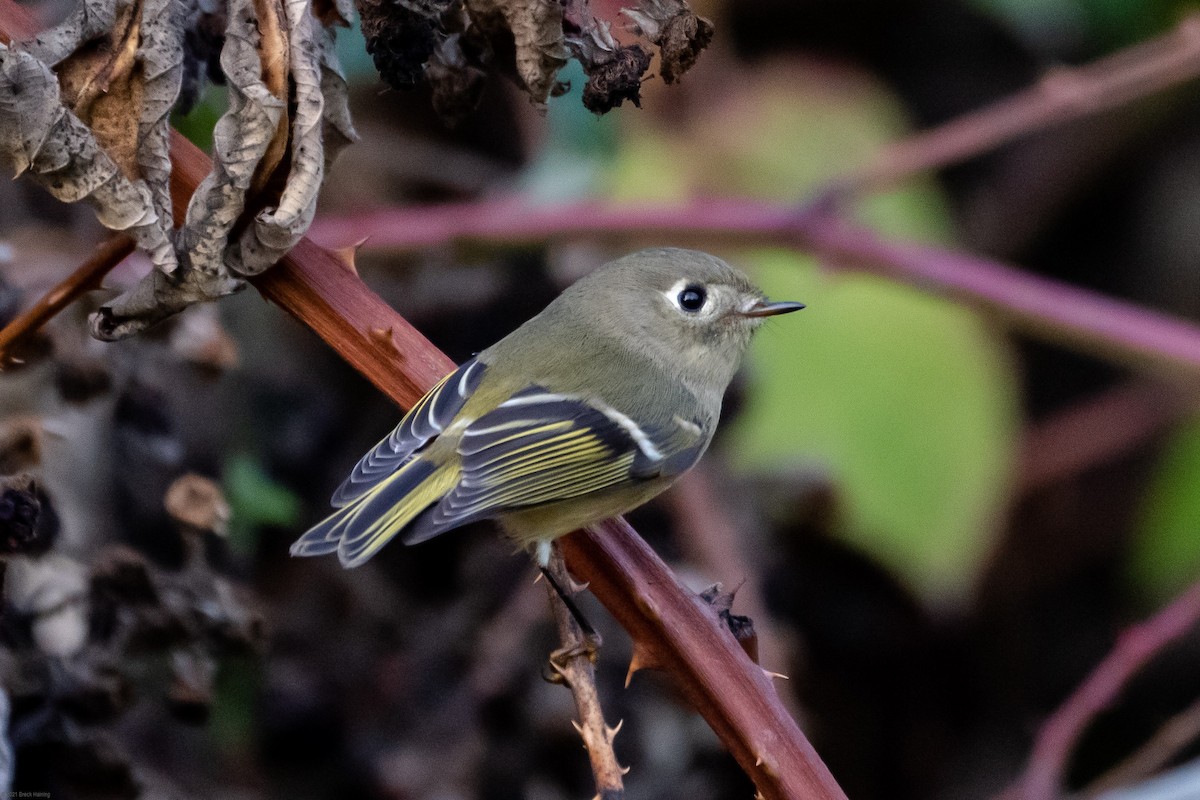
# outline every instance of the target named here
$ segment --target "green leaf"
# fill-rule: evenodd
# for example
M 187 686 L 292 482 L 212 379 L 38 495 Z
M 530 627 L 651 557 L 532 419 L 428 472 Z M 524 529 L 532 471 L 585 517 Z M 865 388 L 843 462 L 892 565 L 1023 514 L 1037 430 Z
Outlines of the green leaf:
M 1003 511 L 1018 425 L 1017 377 L 1002 337 L 969 308 L 866 274 L 820 272 L 811 258 L 784 249 L 730 255 L 730 260 L 751 272 L 773 298 L 807 302 L 807 310 L 768 322 L 751 351 L 747 407 L 726 439 L 732 461 L 744 471 L 788 470 L 815 463 L 829 472 L 844 502 L 845 537 L 930 597 L 960 596 L 970 588 Z M 623 199 L 681 200 L 693 195 L 744 195 L 799 202 L 826 182 L 865 165 L 883 144 L 904 134 L 902 109 L 894 98 L 864 75 L 819 65 L 801 69 L 790 63 L 779 69 L 765 64 L 739 84 L 740 90 L 689 125 L 685 119 L 667 129 L 633 118 L 610 178 L 610 194 Z M 944 199 L 931 179 L 867 198 L 857 209 L 858 218 L 885 236 L 951 242 L 954 228 Z
M 252 551 L 258 529 L 264 526 L 295 527 L 299 521 L 301 505 L 297 496 L 288 489 L 271 478 L 256 459 L 246 454 L 238 454 L 231 457 L 225 468 L 225 491 L 231 507 L 230 545 L 238 552 Z
M 750 388 L 747 406 L 727 440 L 734 465 L 746 471 L 789 471 L 813 464 L 827 472 L 845 505 L 843 536 L 893 569 L 929 597 L 960 596 L 969 589 L 1002 513 L 1018 421 L 1014 374 L 1007 350 L 974 313 L 960 306 L 869 275 L 821 273 L 810 259 L 783 251 L 759 252 L 744 259 L 770 296 L 807 302 L 806 311 L 773 322 L 759 334 L 750 358 Z
M 1200 415 L 1179 427 L 1168 442 L 1145 494 L 1138 515 L 1130 569 L 1134 584 L 1150 600 L 1161 601 L 1173 596 L 1190 583 L 1200 578 Z

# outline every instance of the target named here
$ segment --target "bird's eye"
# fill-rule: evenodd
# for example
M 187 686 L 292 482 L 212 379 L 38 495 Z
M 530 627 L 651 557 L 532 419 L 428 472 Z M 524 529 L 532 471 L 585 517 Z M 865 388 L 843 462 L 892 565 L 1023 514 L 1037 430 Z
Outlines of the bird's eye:
M 696 285 L 689 285 L 679 292 L 677 299 L 680 307 L 685 311 L 694 313 L 700 311 L 703 307 L 705 303 L 707 295 L 703 287 Z

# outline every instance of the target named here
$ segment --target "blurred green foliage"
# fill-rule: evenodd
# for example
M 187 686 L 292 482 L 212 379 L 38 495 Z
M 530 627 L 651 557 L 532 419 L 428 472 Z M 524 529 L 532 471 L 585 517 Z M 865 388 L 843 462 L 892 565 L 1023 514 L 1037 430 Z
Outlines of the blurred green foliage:
M 1132 580 L 1142 595 L 1156 603 L 1164 601 L 1195 580 L 1200 570 L 1200 415 L 1176 430 L 1166 446 L 1145 494 L 1136 525 L 1137 534 L 1131 560 Z
M 1185 14 L 1198 8 L 1193 0 L 969 0 L 973 5 L 1000 18 L 1030 39 L 1058 38 L 1061 44 L 1087 43 L 1087 55 L 1133 44 L 1163 32 Z
M 747 407 L 727 439 L 733 464 L 746 471 L 788 472 L 816 466 L 828 474 L 844 503 L 844 537 L 885 564 L 928 598 L 962 595 L 971 586 L 1004 504 L 1018 424 L 1017 379 L 1003 340 L 970 309 L 870 275 L 822 272 L 810 257 L 791 251 L 767 248 L 730 256 L 752 271 L 771 297 L 802 300 L 810 307 L 800 315 L 770 322 L 752 349 Z M 619 198 L 669 200 L 704 194 L 743 195 L 799 202 L 824 182 L 862 164 L 881 144 L 903 133 L 903 118 L 894 99 L 861 75 L 824 71 L 797 83 L 804 70 L 749 74 L 739 95 L 695 122 L 665 130 L 634 122 L 627 130 L 610 191 Z M 857 210 L 861 219 L 880 232 L 908 239 L 947 240 L 953 236 L 946 202 L 932 183 L 873 197 Z
M 301 505 L 299 498 L 282 484 L 271 478 L 258 460 L 247 454 L 241 453 L 231 456 L 224 468 L 224 489 L 232 511 L 229 537 L 230 545 L 235 551 L 247 554 L 253 552 L 259 529 L 265 526 L 296 528 L 300 523 Z
M 751 388 L 746 409 L 732 434 L 734 464 L 747 469 L 786 471 L 808 462 L 827 474 L 845 506 L 843 537 L 881 560 L 927 595 L 960 594 L 969 588 L 1002 510 L 1017 424 L 1013 368 L 1004 346 L 971 310 L 873 276 L 822 274 L 812 260 L 779 251 L 754 253 L 749 259 L 759 280 L 771 296 L 801 298 L 810 305 L 803 317 L 775 322 L 760 334 L 751 357 Z

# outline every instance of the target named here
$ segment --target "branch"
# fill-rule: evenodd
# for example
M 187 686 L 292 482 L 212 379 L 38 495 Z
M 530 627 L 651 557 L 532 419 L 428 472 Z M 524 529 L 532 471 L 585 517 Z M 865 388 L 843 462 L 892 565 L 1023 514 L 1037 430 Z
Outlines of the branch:
M 15 318 L 0 331 L 0 370 L 14 361 L 14 351 L 24 337 L 38 330 L 83 293 L 100 287 L 101 281 L 115 266 L 134 251 L 135 245 L 133 238 L 123 235 L 115 235 L 100 243 L 86 261 L 33 305 Z
M 599 635 L 585 635 L 571 611 L 548 580 L 547 589 L 560 638 L 564 646 L 550 655 L 550 666 L 572 692 L 580 719 L 576 726 L 587 750 L 596 784 L 597 797 L 603 800 L 619 800 L 624 797 L 623 775 L 628 771 L 618 763 L 612 742 L 622 726 L 621 722 L 610 728 L 605 721 L 595 681 L 594 659 L 599 645 Z M 559 547 L 553 546 L 548 570 L 562 591 L 572 592 L 573 581 L 565 565 Z
M 1173 374 L 1200 375 L 1200 326 L 1091 291 L 1029 273 L 997 261 L 934 246 L 885 240 L 869 229 L 847 222 L 818 206 L 802 208 L 745 199 L 698 200 L 684 205 L 635 205 L 585 202 L 572 205 L 534 206 L 517 199 L 403 209 L 399 208 L 317 220 L 309 233 L 314 239 L 339 244 L 368 237 L 366 248 L 408 250 L 453 243 L 523 244 L 576 236 L 605 237 L 648 235 L 761 245 L 768 242 L 809 249 L 840 266 L 850 265 L 956 298 L 989 311 L 1023 333 L 1123 363 Z
M 726 745 L 765 798 L 817 800 L 845 800 L 843 792 L 779 700 L 765 675 L 746 655 L 713 613 L 696 600 L 627 523 L 617 519 L 561 539 L 570 572 L 591 583 L 591 590 L 636 641 L 656 651 L 664 668 Z M 263 295 L 309 327 L 390 398 L 406 408 L 454 367 L 451 361 L 368 288 L 344 262 L 305 237 L 280 263 L 251 281 Z M 181 217 L 190 196 L 211 166 L 207 157 L 174 130 L 171 142 L 171 194 L 176 220 Z M 0 0 L 0 36 L 29 36 L 36 32 L 28 13 L 12 0 Z
M 834 184 L 834 192 L 859 193 L 881 190 L 925 171 L 946 167 L 989 151 L 1026 134 L 1114 108 L 1195 78 L 1200 72 L 1200 14 L 1185 16 L 1173 31 L 1154 39 L 1140 43 L 1079 68 L 1054 68 L 1032 86 L 977 111 L 962 115 L 940 126 L 885 146 L 865 168 Z
M 1022 439 L 1015 479 L 1015 494 L 1022 495 L 1062 482 L 1100 464 L 1108 463 L 1129 453 L 1170 428 L 1196 410 L 1195 400 L 1156 382 L 1132 381 L 1103 391 L 1027 427 Z
M 1043 725 L 1036 738 L 1030 761 L 1023 776 L 1000 796 L 1006 800 L 1054 800 L 1058 797 L 1069 758 L 1079 738 L 1095 716 L 1114 702 L 1130 679 L 1167 646 L 1193 629 L 1200 620 L 1200 583 L 1196 583 L 1153 617 L 1125 631 L 1119 638 L 1114 648 Z

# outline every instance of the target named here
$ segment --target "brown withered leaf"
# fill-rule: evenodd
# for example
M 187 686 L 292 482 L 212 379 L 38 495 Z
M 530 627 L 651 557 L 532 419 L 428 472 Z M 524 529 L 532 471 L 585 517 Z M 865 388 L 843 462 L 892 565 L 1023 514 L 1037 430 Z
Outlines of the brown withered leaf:
M 349 117 L 345 84 L 333 52 L 333 31 L 320 27 L 306 0 L 229 0 L 221 67 L 230 88 L 230 106 L 215 127 L 213 169 L 194 193 L 175 243 L 182 269 L 169 279 L 151 274 L 129 292 L 102 307 L 92 318 L 93 333 L 102 338 L 119 338 L 142 329 L 200 300 L 215 298 L 241 289 L 244 277 L 259 273 L 277 261 L 296 243 L 310 224 L 327 161 L 355 136 Z M 334 14 L 343 20 L 350 12 L 347 0 L 336 0 Z
M 394 88 L 410 88 L 422 79 L 425 64 L 444 35 L 441 19 L 454 0 L 357 0 L 363 34 L 367 49 L 382 79 Z
M 133 191 L 123 191 L 139 205 L 143 188 L 148 192 L 157 232 L 136 234 L 141 245 L 152 239 L 156 245 L 148 251 L 157 268 L 169 273 L 177 266 L 170 243 L 171 217 L 168 185 L 167 115 L 178 93 L 178 59 L 173 63 L 161 55 L 182 35 L 171 13 L 177 5 L 169 0 L 142 0 L 117 3 L 112 0 L 84 0 L 65 21 L 21 45 L 21 49 L 51 66 L 57 66 L 61 99 L 92 132 L 99 147 L 116 163 L 124 177 L 135 182 Z M 117 218 L 124 221 L 133 218 L 133 211 L 120 208 Z M 139 178 L 147 180 L 139 188 Z
M 180 274 L 169 277 L 152 272 L 128 292 L 101 306 L 91 317 L 92 332 L 97 338 L 112 340 L 138 332 L 196 302 L 225 296 L 244 287 L 243 281 L 229 272 L 225 262 L 230 233 L 245 209 L 248 191 L 258 168 L 286 116 L 286 102 L 277 97 L 263 81 L 263 63 L 259 49 L 261 43 L 254 0 L 230 0 L 226 41 L 220 60 L 230 88 L 230 106 L 214 128 L 213 170 L 201 183 L 190 200 L 184 226 L 176 235 L 175 248 L 180 260 Z
M 695 63 L 701 51 L 708 46 L 714 33 L 714 27 L 710 21 L 695 14 L 684 0 L 643 0 L 637 9 L 621 9 L 623 13 L 633 22 L 635 30 L 660 48 L 660 60 L 659 71 L 665 83 L 670 84 L 677 82 Z
M 596 19 L 591 13 L 586 0 L 575 0 L 564 8 L 564 24 L 574 32 L 566 38 L 567 45 L 583 67 L 588 77 L 582 100 L 585 107 L 596 114 L 606 113 L 628 100 L 640 108 L 640 92 L 642 76 L 649 66 L 652 57 L 639 45 L 621 46 L 616 42 L 607 23 Z
M 285 104 L 288 98 L 288 87 L 290 44 L 288 37 L 289 23 L 282 0 L 253 0 L 257 23 L 256 27 L 258 35 L 257 50 L 260 63 L 260 82 L 271 95 Z M 260 194 L 272 178 L 286 153 L 288 142 L 288 119 L 286 114 L 281 114 L 271 138 L 254 171 L 249 188 L 250 195 Z
M 77 51 L 83 44 L 105 36 L 114 28 L 119 7 L 127 4 L 129 0 L 119 3 L 115 0 L 83 0 L 63 22 L 40 33 L 32 39 L 22 43 L 21 48 L 48 66 L 57 66 L 61 61 Z
M 171 166 L 169 148 L 171 110 L 179 99 L 183 82 L 185 25 L 196 20 L 195 0 L 143 0 L 142 27 L 139 57 L 141 63 L 142 97 L 139 115 L 137 159 L 141 174 L 151 191 L 156 212 L 165 227 L 172 228 L 173 220 L 169 181 Z
M 243 275 L 258 274 L 276 262 L 291 249 L 307 229 L 315 213 L 317 196 L 323 179 L 325 162 L 322 152 L 323 112 L 322 80 L 316 20 L 309 11 L 308 0 L 286 0 L 283 7 L 289 39 L 290 73 L 293 90 L 291 119 L 285 121 L 290 129 L 290 142 L 285 132 L 284 142 L 290 149 L 291 161 L 286 166 L 286 183 L 273 208 L 268 207 L 258 213 L 253 222 L 241 235 L 238 248 L 228 256 L 227 262 L 231 269 Z
M 439 44 L 428 62 L 425 75 L 432 89 L 431 102 L 440 119 L 449 127 L 456 127 L 476 108 L 481 100 L 486 81 L 486 74 L 484 70 L 470 63 L 462 50 L 462 34 L 454 33 Z
M 137 154 L 139 144 L 138 127 L 142 103 L 143 83 L 140 64 L 137 59 L 141 30 L 141 2 L 136 2 L 122 8 L 108 39 L 90 43 L 59 63 L 58 72 L 64 100 L 75 114 L 90 127 L 98 142 L 121 169 L 127 178 L 135 180 L 141 177 Z
M 557 0 L 466 0 L 466 6 L 474 23 L 491 38 L 507 35 L 512 37 L 515 52 L 514 57 L 517 74 L 535 103 L 543 105 L 550 95 L 558 91 L 557 72 L 565 65 L 569 55 L 563 32 L 562 7 Z
M 359 139 L 351 119 L 349 107 L 349 94 L 346 79 L 337 57 L 335 31 L 327 26 L 321 30 L 321 91 L 323 98 L 322 118 L 323 124 L 323 153 L 326 172 L 343 148 Z M 345 13 L 351 13 L 347 7 Z
M 0 154 L 14 169 L 17 175 L 27 174 L 63 202 L 85 201 L 92 205 L 101 223 L 110 229 L 130 232 L 160 270 L 173 271 L 176 262 L 166 223 L 157 216 L 150 191 L 143 181 L 131 181 L 102 148 L 89 128 L 62 104 L 57 79 L 47 66 L 28 53 L 0 45 Z
M 748 616 L 732 614 L 732 606 L 737 589 L 729 592 L 724 592 L 722 584 L 717 583 L 700 593 L 699 598 L 714 610 L 720 620 L 733 635 L 743 649 L 754 662 L 758 664 L 758 641 L 753 622 Z

